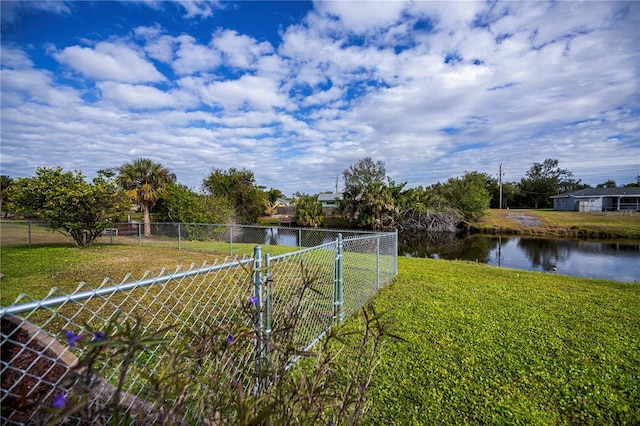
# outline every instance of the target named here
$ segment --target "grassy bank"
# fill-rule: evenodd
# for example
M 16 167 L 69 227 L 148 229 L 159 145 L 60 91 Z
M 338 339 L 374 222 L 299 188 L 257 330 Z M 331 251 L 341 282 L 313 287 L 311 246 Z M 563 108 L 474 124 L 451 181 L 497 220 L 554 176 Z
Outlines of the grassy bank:
M 637 424 L 640 418 L 640 289 L 638 285 L 496 268 L 472 263 L 400 258 L 400 273 L 394 282 L 379 293 L 372 302 L 378 312 L 387 311 L 392 331 L 407 340 L 392 343 L 379 366 L 370 392 L 373 402 L 368 424 Z
M 0 305 L 4 306 L 12 304 L 21 292 L 35 299 L 41 299 L 47 296 L 51 288 L 56 287 L 66 293 L 74 291 L 80 282 L 85 282 L 94 288 L 98 287 L 107 276 L 115 283 L 120 283 L 128 273 L 135 279 L 141 279 L 146 272 L 148 276 L 157 276 L 164 270 L 166 274 L 175 272 L 176 268 L 187 269 L 192 265 L 199 267 L 205 263 L 209 265 L 223 262 L 228 257 L 229 243 L 213 243 L 185 242 L 186 249 L 163 247 L 98 244 L 81 248 L 68 244 L 56 246 L 26 247 L 0 247 L 0 271 L 3 275 L 1 280 Z M 255 244 L 247 244 L 233 243 L 234 255 L 252 255 Z M 264 250 L 274 255 L 296 250 L 296 247 L 270 246 L 264 245 Z
M 491 209 L 486 216 L 479 221 L 472 224 L 472 229 L 477 232 L 509 234 L 536 235 L 581 238 L 627 238 L 636 239 L 640 238 L 640 214 L 636 213 L 584 212 L 567 212 L 551 210 L 533 210 L 525 209 L 499 210 Z M 534 219 L 534 226 L 518 219 L 523 216 Z
M 640 285 L 497 268 L 475 263 L 399 258 L 399 276 L 375 296 L 371 303 L 379 313 L 385 311 L 390 330 L 404 339 L 391 342 L 382 356 L 369 390 L 371 405 L 366 424 L 637 424 L 640 419 Z M 19 291 L 37 298 L 44 297 L 51 286 L 56 285 L 71 292 L 80 280 L 99 284 L 105 276 L 121 278 L 127 273 L 142 274 L 146 269 L 158 274 L 163 266 L 172 271 L 178 265 L 211 263 L 225 255 L 166 248 L 119 246 L 97 246 L 83 249 L 72 247 L 2 248 L 2 305 L 11 303 Z M 355 362 L 344 351 L 341 362 Z M 353 318 L 345 325 L 354 327 L 359 321 Z

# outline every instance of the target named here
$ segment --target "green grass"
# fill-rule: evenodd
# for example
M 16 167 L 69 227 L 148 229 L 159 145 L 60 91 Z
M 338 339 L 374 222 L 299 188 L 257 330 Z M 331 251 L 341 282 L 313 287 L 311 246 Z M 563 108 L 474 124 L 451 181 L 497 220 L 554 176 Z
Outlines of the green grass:
M 20 293 L 24 293 L 35 299 L 45 298 L 52 287 L 57 287 L 65 293 L 73 292 L 82 281 L 94 288 L 101 284 L 104 278 L 108 277 L 118 284 L 128 273 L 135 279 L 141 279 L 147 270 L 151 276 L 157 275 L 164 269 L 169 273 L 174 272 L 179 265 L 187 269 L 192 264 L 197 267 L 206 264 L 222 263 L 229 254 L 229 243 L 187 242 L 182 243 L 183 248 L 179 250 L 173 247 L 157 247 L 150 243 L 139 247 L 134 245 L 98 244 L 82 248 L 71 245 L 28 247 L 0 247 L 0 272 L 4 275 L 1 279 L 0 305 L 5 306 L 12 304 Z M 245 244 L 233 243 L 233 256 L 253 255 L 254 244 Z M 297 250 L 293 247 L 263 245 L 263 253 L 277 255 Z
M 366 424 L 637 424 L 640 416 L 640 285 L 499 268 L 473 263 L 400 258 L 398 276 L 372 299 L 371 303 L 378 312 L 386 311 L 391 331 L 405 340 L 391 342 L 382 356 L 369 391 L 371 402 Z M 127 273 L 139 274 L 148 269 L 157 273 L 162 266 L 172 270 L 178 265 L 212 263 L 218 255 L 202 251 L 163 248 L 100 245 L 81 249 L 73 247 L 1 248 L 2 304 L 8 305 L 20 291 L 41 299 L 53 285 L 72 291 L 80 281 L 99 284 L 105 276 L 121 278 Z M 341 363 L 353 362 L 344 351 Z M 351 319 L 346 326 L 357 324 L 358 319 Z
M 400 258 L 399 264 L 400 273 L 394 282 L 379 293 L 371 302 L 378 312 L 387 311 L 392 331 L 406 340 L 393 342 L 383 356 L 370 391 L 372 407 L 367 420 L 369 424 L 635 424 L 640 420 L 640 289 L 638 285 L 496 268 L 470 263 Z
M 479 221 L 472 226 L 483 232 L 524 234 L 529 235 L 544 235 L 551 236 L 589 238 L 640 238 L 640 214 L 636 213 L 573 212 L 544 209 L 537 210 L 529 209 L 498 210 L 492 209 Z M 521 214 L 534 217 L 540 220 L 540 226 L 534 227 L 524 226 L 508 216 L 513 214 Z

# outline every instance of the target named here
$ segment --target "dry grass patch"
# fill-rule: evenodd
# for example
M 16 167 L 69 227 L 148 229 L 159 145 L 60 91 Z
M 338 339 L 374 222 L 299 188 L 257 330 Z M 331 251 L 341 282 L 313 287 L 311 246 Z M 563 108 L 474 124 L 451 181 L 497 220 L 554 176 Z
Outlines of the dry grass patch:
M 532 235 L 539 235 L 586 238 L 640 238 L 640 213 L 573 212 L 546 210 L 510 209 L 508 210 L 490 210 L 487 215 L 474 225 L 480 232 Z M 531 226 L 525 221 L 518 220 L 520 216 L 539 220 L 538 226 Z

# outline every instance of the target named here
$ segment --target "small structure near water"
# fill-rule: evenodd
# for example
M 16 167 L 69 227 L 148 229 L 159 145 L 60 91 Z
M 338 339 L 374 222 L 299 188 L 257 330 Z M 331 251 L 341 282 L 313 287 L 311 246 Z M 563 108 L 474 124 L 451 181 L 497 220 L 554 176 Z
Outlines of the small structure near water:
M 589 188 L 560 195 L 552 196 L 555 210 L 566 211 L 584 211 L 591 212 L 614 211 L 640 211 L 640 187 L 623 187 L 621 188 Z

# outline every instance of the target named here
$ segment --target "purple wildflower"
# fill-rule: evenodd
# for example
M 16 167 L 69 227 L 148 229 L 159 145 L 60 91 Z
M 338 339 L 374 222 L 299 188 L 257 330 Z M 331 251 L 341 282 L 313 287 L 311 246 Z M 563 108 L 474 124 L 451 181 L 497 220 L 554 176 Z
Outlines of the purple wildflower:
M 94 333 L 94 337 L 92 340 L 92 342 L 98 342 L 103 341 L 105 337 L 103 332 L 101 331 L 99 331 Z
M 258 301 L 258 298 L 256 296 L 253 296 L 249 297 L 249 302 L 254 305 L 256 305 Z
M 234 338 L 233 334 L 229 334 L 226 339 L 226 340 L 228 344 L 232 344 L 233 342 L 233 338 Z
M 73 331 L 69 330 L 65 333 L 66 335 L 69 346 L 74 347 L 75 347 L 76 340 L 77 341 L 82 338 L 82 336 L 78 334 L 75 334 Z
M 57 409 L 61 409 L 65 407 L 66 403 L 66 396 L 62 393 L 58 393 L 60 394 L 57 394 L 52 404 L 53 407 Z

